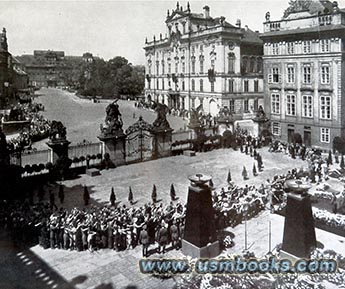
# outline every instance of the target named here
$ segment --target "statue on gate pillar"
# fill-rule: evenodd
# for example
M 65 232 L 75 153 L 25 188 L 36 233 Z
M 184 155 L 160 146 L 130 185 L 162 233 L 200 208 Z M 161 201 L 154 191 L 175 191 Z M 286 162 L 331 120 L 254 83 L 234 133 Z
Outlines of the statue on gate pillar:
M 157 118 L 153 123 L 153 127 L 151 132 L 153 136 L 153 150 L 152 154 L 153 158 L 163 157 L 170 156 L 171 152 L 172 134 L 173 129 L 171 129 L 170 125 L 166 117 L 169 109 L 166 105 L 156 102 L 155 105 L 155 110 L 157 113 Z
M 117 103 L 118 99 L 113 102 L 107 106 L 106 111 L 105 126 L 101 126 L 101 133 L 104 135 L 108 135 L 119 134 L 123 133 L 123 124 L 120 111 L 119 110 L 119 106 Z
M 118 99 L 107 106 L 106 110 L 105 125 L 101 124 L 100 127 L 101 133 L 98 137 L 103 143 L 103 155 L 107 154 L 107 157 L 113 164 L 115 166 L 121 165 L 125 163 L 125 140 L 126 136 L 123 131 L 123 124 L 119 107 L 118 103 Z

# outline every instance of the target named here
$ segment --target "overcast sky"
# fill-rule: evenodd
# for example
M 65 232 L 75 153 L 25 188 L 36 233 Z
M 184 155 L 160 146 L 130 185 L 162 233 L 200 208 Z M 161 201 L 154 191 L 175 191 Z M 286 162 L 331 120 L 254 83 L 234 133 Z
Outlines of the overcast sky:
M 176 9 L 176 1 L 146 1 L 142 0 L 136 1 L 55 1 L 28 1 L 0 1 L 0 26 L 6 27 L 10 53 L 14 55 L 32 54 L 33 50 L 46 49 L 65 51 L 66 55 L 81 55 L 87 51 L 106 59 L 120 55 L 125 57 L 134 64 L 144 64 L 144 52 L 143 48 L 146 36 L 150 41 L 155 33 L 159 38 L 159 32 L 165 34 L 165 22 L 167 10 Z M 288 5 L 288 0 L 278 0 L 220 1 L 210 0 L 208 1 L 190 1 L 192 12 L 202 13 L 202 6 L 209 5 L 211 16 L 225 16 L 227 21 L 234 24 L 239 17 L 242 22 L 242 26 L 247 25 L 253 30 L 261 31 L 266 11 L 270 11 L 272 19 L 281 19 L 284 10 Z M 180 5 L 186 7 L 188 1 L 180 1 Z M 338 2 L 340 7 L 344 7 L 344 0 Z

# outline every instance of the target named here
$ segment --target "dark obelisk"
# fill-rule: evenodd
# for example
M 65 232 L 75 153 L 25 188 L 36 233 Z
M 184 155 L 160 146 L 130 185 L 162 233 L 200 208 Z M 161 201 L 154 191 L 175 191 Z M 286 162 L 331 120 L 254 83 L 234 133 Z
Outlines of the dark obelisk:
M 184 236 L 182 242 L 182 252 L 186 255 L 190 256 L 193 258 L 212 258 L 220 254 L 219 243 L 216 234 L 214 211 L 212 201 L 211 189 L 208 184 L 212 177 L 206 175 L 198 174 L 190 177 L 191 184 L 189 188 L 186 214 L 185 229 Z
M 307 192 L 310 187 L 309 185 L 298 180 L 289 180 L 284 184 L 288 192 L 287 204 L 286 208 L 283 241 L 281 253 L 281 258 L 287 258 L 294 261 L 298 258 L 309 258 L 311 252 L 316 246 L 316 239 L 314 222 L 311 205 L 310 196 Z

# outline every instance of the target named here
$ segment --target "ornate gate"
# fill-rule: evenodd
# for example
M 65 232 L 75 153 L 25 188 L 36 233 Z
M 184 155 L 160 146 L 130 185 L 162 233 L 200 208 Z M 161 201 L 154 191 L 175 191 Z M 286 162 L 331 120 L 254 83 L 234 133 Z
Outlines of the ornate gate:
M 131 126 L 126 130 L 126 163 L 134 162 L 138 162 L 151 159 L 152 155 L 152 136 L 151 134 L 152 126 L 143 120 L 141 116 L 140 116 L 138 121 Z

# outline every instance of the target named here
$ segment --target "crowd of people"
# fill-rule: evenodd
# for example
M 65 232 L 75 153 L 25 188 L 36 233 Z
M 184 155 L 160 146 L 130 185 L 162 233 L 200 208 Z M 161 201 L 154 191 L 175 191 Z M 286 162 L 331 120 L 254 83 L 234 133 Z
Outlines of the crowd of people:
M 17 104 L 15 107 L 11 108 L 9 115 L 4 115 L 2 118 L 2 122 L 7 121 L 19 121 L 24 120 L 29 121 L 28 125 L 22 129 L 17 137 L 9 139 L 9 147 L 11 152 L 18 151 L 22 151 L 25 149 L 31 149 L 32 142 L 38 141 L 47 137 L 50 127 L 50 121 L 43 117 L 39 112 L 45 108 L 41 104 L 35 103 L 27 103 L 23 104 Z
M 121 206 L 99 206 L 89 205 L 87 201 L 84 207 L 67 210 L 62 207 L 58 208 L 50 191 L 50 203 L 43 202 L 41 197 L 37 204 L 4 201 L 0 203 L 0 224 L 5 225 L 13 234 L 16 240 L 29 239 L 34 242 L 38 242 L 43 248 L 53 248 L 76 250 L 80 251 L 87 250 L 91 251 L 106 248 L 118 251 L 134 248 L 141 243 L 143 250 L 143 255 L 148 257 L 150 245 L 155 246 L 154 251 L 165 253 L 169 244 L 174 248 L 179 248 L 184 229 L 185 207 L 181 204 L 172 202 L 164 207 L 162 203 L 149 203 L 137 208 L 132 206 L 128 207 L 125 204 Z

